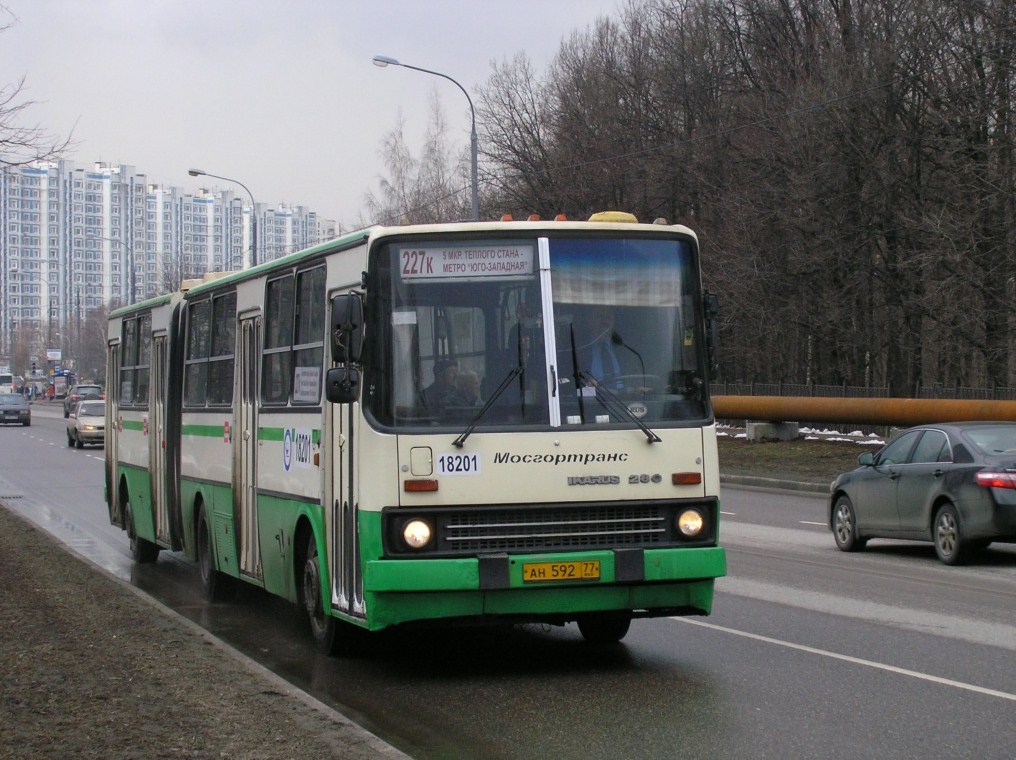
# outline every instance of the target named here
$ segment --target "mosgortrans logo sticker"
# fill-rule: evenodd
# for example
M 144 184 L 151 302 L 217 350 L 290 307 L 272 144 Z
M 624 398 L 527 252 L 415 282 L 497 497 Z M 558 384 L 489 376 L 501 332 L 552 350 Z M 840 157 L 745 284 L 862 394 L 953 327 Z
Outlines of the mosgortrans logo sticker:
M 286 428 L 283 434 L 283 459 L 284 469 L 287 473 L 293 468 L 309 468 L 313 466 L 314 454 L 314 448 L 312 431 L 308 429 Z

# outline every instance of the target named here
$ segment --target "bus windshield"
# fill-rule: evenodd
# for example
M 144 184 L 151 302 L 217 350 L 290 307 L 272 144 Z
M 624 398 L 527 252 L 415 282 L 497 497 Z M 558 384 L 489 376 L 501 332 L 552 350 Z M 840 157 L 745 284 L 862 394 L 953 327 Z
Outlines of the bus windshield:
M 587 236 L 581 237 L 516 238 L 487 240 L 437 239 L 398 240 L 386 243 L 374 260 L 378 268 L 370 282 L 384 293 L 369 313 L 364 372 L 366 410 L 381 426 L 457 430 L 471 423 L 483 427 L 632 426 L 700 423 L 708 413 L 705 398 L 704 349 L 696 255 L 693 242 L 681 236 L 625 237 L 618 235 Z

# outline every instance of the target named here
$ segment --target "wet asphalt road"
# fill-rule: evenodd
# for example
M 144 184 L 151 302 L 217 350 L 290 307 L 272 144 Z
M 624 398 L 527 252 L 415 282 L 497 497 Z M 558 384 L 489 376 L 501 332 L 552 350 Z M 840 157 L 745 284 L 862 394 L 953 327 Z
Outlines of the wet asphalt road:
M 722 539 L 731 573 L 719 583 L 714 614 L 707 618 L 636 621 L 621 647 L 586 646 L 573 627 L 406 631 L 379 636 L 362 658 L 341 661 L 316 654 L 295 608 L 254 589 L 242 590 L 230 604 L 209 605 L 200 597 L 195 566 L 166 552 L 154 566 L 134 568 L 129 560 L 125 535 L 108 525 L 102 494 L 102 449 L 71 450 L 65 444 L 61 412 L 38 408 L 32 427 L 0 429 L 0 479 L 6 490 L 25 489 L 18 507 L 75 549 L 139 587 L 414 757 L 555 758 L 677 757 L 879 757 L 1012 756 L 1011 722 L 1016 702 L 1016 547 L 994 547 L 970 567 L 946 568 L 937 563 L 930 545 L 873 541 L 862 555 L 840 554 L 823 524 L 825 503 L 819 496 L 727 488 L 724 493 Z

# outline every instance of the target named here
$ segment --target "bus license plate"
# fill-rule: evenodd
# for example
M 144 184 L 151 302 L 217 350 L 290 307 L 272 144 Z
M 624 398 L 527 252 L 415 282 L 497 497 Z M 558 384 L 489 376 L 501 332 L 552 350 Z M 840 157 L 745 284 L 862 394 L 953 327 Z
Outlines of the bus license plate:
M 581 580 L 598 580 L 600 576 L 600 560 L 591 560 L 589 561 L 574 561 L 523 563 L 523 581 L 527 583 L 534 582 Z

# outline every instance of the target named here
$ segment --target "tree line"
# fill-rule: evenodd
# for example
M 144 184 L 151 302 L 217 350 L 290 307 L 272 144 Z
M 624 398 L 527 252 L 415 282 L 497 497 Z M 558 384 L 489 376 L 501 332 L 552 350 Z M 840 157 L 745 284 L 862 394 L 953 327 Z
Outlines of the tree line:
M 1013 137 L 1016 90 L 1016 6 L 1009 0 L 629 0 L 616 14 L 568 37 L 546 71 L 538 74 L 525 54 L 496 63 L 475 98 L 480 136 L 482 218 L 566 215 L 578 220 L 605 208 L 632 211 L 643 221 L 661 217 L 693 227 L 702 242 L 704 285 L 722 299 L 720 373 L 727 380 L 887 386 L 891 395 L 909 396 L 919 384 L 1016 386 L 1016 354 L 1011 336 L 1016 318 L 1016 174 Z M 407 152 L 399 124 L 381 150 L 390 177 L 366 201 L 371 220 L 392 222 L 445 220 L 468 217 L 468 160 L 450 151 L 447 124 L 435 108 L 425 148 L 419 159 Z

